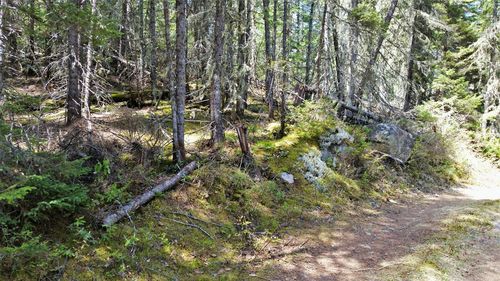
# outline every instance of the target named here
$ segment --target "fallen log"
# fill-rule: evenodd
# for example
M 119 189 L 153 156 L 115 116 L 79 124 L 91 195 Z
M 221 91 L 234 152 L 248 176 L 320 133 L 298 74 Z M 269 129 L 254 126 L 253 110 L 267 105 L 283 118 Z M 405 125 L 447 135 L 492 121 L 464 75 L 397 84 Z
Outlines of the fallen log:
M 196 169 L 197 165 L 196 160 L 187 165 L 180 171 L 176 175 L 172 177 L 160 184 L 150 189 L 144 193 L 136 197 L 131 201 L 117 210 L 105 216 L 103 220 L 103 226 L 110 226 L 126 216 L 130 213 L 134 211 L 154 198 L 156 194 L 161 193 L 171 188 L 177 184 L 181 179 Z
M 340 106 L 339 111 L 346 110 L 348 110 L 354 113 L 367 118 L 373 120 L 377 122 L 382 122 L 382 118 L 379 116 L 375 115 L 375 114 L 370 112 L 364 111 L 358 107 L 351 106 L 346 104 L 343 102 L 339 102 Z

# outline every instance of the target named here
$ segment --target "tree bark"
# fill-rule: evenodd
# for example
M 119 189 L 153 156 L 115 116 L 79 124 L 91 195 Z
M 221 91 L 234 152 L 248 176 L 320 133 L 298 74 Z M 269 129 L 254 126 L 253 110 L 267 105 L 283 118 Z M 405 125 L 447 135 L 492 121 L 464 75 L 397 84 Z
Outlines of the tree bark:
M 165 42 L 166 52 L 167 78 L 168 92 L 170 96 L 172 116 L 172 132 L 173 158 L 174 162 L 178 162 L 178 153 L 177 153 L 179 145 L 177 123 L 177 116 L 176 95 L 174 65 L 174 54 L 172 50 L 172 42 L 170 32 L 170 20 L 171 16 L 170 15 L 169 0 L 163 0 L 163 9 L 165 25 Z
M 4 61 L 5 43 L 4 45 L 5 40 L 3 40 L 4 34 L 3 35 L 4 25 L 4 10 L 6 6 L 5 0 L 0 0 L 0 106 L 2 106 L 4 102 L 4 96 L 3 92 L 4 86 Z M 0 117 L 1 119 L 1 114 Z
M 215 65 L 213 77 L 213 90 L 210 106 L 212 134 L 211 138 L 213 143 L 221 143 L 224 139 L 224 128 L 222 110 L 222 87 L 221 83 L 222 73 L 222 62 L 224 42 L 225 6 L 225 0 L 217 0 L 216 3 L 215 26 L 214 35 L 214 61 Z
M 408 57 L 407 76 L 406 82 L 407 84 L 403 109 L 404 111 L 408 111 L 412 108 L 413 104 L 413 100 L 415 99 L 415 95 L 413 87 L 414 67 L 414 62 L 415 42 L 416 44 L 415 35 L 415 16 L 413 16 L 413 23 L 411 32 L 410 37 L 410 45 Z
M 236 127 L 236 129 L 237 133 L 241 151 L 242 151 L 244 163 L 247 165 L 252 162 L 252 157 L 248 140 L 248 131 L 247 127 L 241 124 Z
M 270 27 L 270 19 L 269 8 L 270 0 L 263 0 L 263 12 L 264 22 L 265 44 L 266 70 L 265 82 L 266 100 L 268 104 L 269 116 L 270 119 L 274 118 L 273 85 L 274 74 L 272 68 L 272 47 Z
M 79 89 L 80 71 L 78 66 L 79 64 L 78 60 L 79 48 L 79 36 L 78 27 L 76 23 L 74 23 L 69 26 L 68 33 L 68 51 L 69 55 L 68 64 L 68 74 L 67 93 L 66 106 L 67 110 L 66 117 L 66 124 L 69 125 L 82 116 L 81 107 L 81 98 Z M 69 0 L 69 3 L 72 3 L 75 9 L 80 9 L 80 0 Z
M 87 45 L 86 64 L 86 68 L 84 72 L 83 91 L 83 96 L 84 110 L 85 118 L 87 122 L 87 130 L 90 132 L 92 129 L 91 117 L 90 106 L 90 80 L 92 71 L 93 51 L 93 34 L 92 29 L 89 33 L 89 36 Z M 91 11 L 92 15 L 96 15 L 97 5 L 97 0 L 91 0 Z
M 184 116 L 186 92 L 186 80 L 187 46 L 187 22 L 186 11 L 187 5 L 186 0 L 176 0 L 176 83 L 176 97 L 175 95 L 176 103 L 175 102 L 176 110 L 176 124 L 173 125 L 177 127 L 177 134 L 178 146 L 177 150 L 173 152 L 176 156 L 176 160 L 179 162 L 185 161 L 186 155 L 184 139 Z
M 247 14 L 247 21 L 246 26 L 247 30 L 246 32 L 247 40 L 246 38 L 247 44 L 247 53 L 248 69 L 249 67 L 248 74 L 248 82 L 250 86 L 256 78 L 256 61 L 255 28 L 254 13 L 253 11 L 255 3 L 254 0 L 247 0 L 247 6 L 246 10 Z
M 117 222 L 142 206 L 153 199 L 156 195 L 164 192 L 170 189 L 176 185 L 179 181 L 196 169 L 197 163 L 194 161 L 187 165 L 180 171 L 176 175 L 172 177 L 160 184 L 150 189 L 141 195 L 136 197 L 128 203 L 116 211 L 105 216 L 103 220 L 103 226 L 109 227 Z
M 337 94 L 339 100 L 345 102 L 345 88 L 344 77 L 342 73 L 342 61 L 340 57 L 339 37 L 337 30 L 337 24 L 335 14 L 335 8 L 338 5 L 337 0 L 334 3 L 334 7 L 333 14 L 331 18 L 332 24 L 333 24 L 332 29 L 332 33 L 333 41 L 335 56 L 335 63 Z
M 151 45 L 150 60 L 151 58 L 150 67 L 150 80 L 153 97 L 154 104 L 158 104 L 160 99 L 157 92 L 157 56 L 156 52 L 157 44 L 156 21 L 156 0 L 149 0 L 149 30 L 151 41 Z
M 230 1 L 226 9 L 227 26 L 226 39 L 225 37 L 226 46 L 227 52 L 226 50 L 225 71 L 225 76 L 228 78 L 225 80 L 224 87 L 225 88 L 224 95 L 223 106 L 227 107 L 229 104 L 234 91 L 233 92 L 231 84 L 234 78 L 234 52 L 235 54 L 234 37 L 235 33 L 234 28 L 234 24 L 235 22 L 232 16 L 231 16 L 234 11 L 233 5 L 234 1 Z
M 143 86 L 144 77 L 145 69 L 145 56 L 146 48 L 144 36 L 144 0 L 138 0 L 138 5 L 137 10 L 138 8 L 139 24 L 139 42 L 140 46 L 139 61 L 139 79 L 138 77 L 139 85 L 139 90 L 142 90 Z
M 283 3 L 284 4 L 283 11 L 283 20 L 282 43 L 282 59 L 284 64 L 283 66 L 282 87 L 281 94 L 280 117 L 280 126 L 279 137 L 285 136 L 286 126 L 286 102 L 287 88 L 288 78 L 287 74 L 288 70 L 287 68 L 288 64 L 287 41 L 288 25 L 287 27 L 288 11 L 288 0 L 284 0 Z
M 306 62 L 305 85 L 309 85 L 311 81 L 310 80 L 311 61 L 312 45 L 312 40 L 313 22 L 315 3 L 315 1 L 313 0 L 310 6 L 310 10 L 308 22 L 307 45 Z
M 366 68 L 362 76 L 362 79 L 359 86 L 357 94 L 357 99 L 361 99 L 363 95 L 364 88 L 366 84 L 370 78 L 375 64 L 377 60 L 381 48 L 391 21 L 398 3 L 398 0 L 392 0 L 390 6 L 386 15 L 384 19 L 384 24 L 383 29 L 377 40 L 376 47 L 372 51 L 370 55 L 370 59 Z M 359 106 L 359 101 L 352 104 L 356 105 L 354 106 Z
M 27 70 L 27 74 L 28 76 L 32 76 L 36 75 L 35 67 L 36 63 L 35 38 L 35 18 L 34 16 L 36 12 L 35 11 L 35 0 L 30 0 L 29 5 L 29 10 L 31 14 L 29 17 L 28 28 L 28 45 L 29 53 L 27 57 L 29 62 L 29 66 Z
M 122 57 L 126 57 L 127 49 L 128 51 L 129 37 L 129 22 L 130 4 L 129 0 L 122 0 L 122 14 L 120 30 L 121 36 L 120 34 L 119 51 L 119 56 Z
M 350 46 L 349 47 L 351 51 L 350 53 L 349 70 L 349 102 L 352 106 L 356 101 L 356 81 L 358 52 L 359 34 L 359 30 L 356 22 L 352 22 L 349 31 Z M 351 10 L 355 9 L 358 4 L 358 0 L 351 0 Z
M 239 86 L 236 108 L 236 113 L 238 117 L 242 118 L 244 115 L 244 110 L 246 109 L 248 85 L 248 72 L 246 68 L 247 64 L 247 47 L 248 39 L 247 30 L 245 27 L 247 21 L 245 0 L 239 0 L 238 3 L 239 25 L 238 57 Z
M 276 87 L 276 69 L 277 65 L 276 61 L 277 39 L 277 25 L 278 17 L 277 12 L 278 4 L 278 0 L 274 0 L 273 3 L 273 29 L 272 40 L 271 57 L 272 61 L 271 84 L 271 95 L 272 93 L 271 99 L 269 102 L 269 116 L 270 118 L 274 118 L 274 111 L 275 107 L 274 100 L 274 94 Z
M 316 61 L 316 82 L 315 89 L 319 97 L 323 96 L 322 95 L 322 91 L 320 88 L 320 84 L 322 76 L 321 67 L 322 60 L 323 56 L 323 52 L 325 44 L 326 20 L 327 22 L 328 7 L 327 2 L 325 2 L 323 10 L 320 35 L 319 41 L 318 50 Z

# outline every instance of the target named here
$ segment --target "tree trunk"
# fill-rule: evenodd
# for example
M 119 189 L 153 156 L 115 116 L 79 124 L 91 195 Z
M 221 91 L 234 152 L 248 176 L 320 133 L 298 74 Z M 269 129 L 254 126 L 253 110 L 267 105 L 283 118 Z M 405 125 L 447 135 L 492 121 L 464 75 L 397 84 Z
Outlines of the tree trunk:
M 362 79 L 359 86 L 357 96 L 358 99 L 362 99 L 364 88 L 366 84 L 370 78 L 375 64 L 377 60 L 381 48 L 391 21 L 398 3 L 398 0 L 392 0 L 388 11 L 384 19 L 384 26 L 382 31 L 377 40 L 376 47 L 372 51 L 370 55 L 370 59 L 366 68 L 362 76 Z M 354 105 L 359 107 L 359 102 L 355 102 Z
M 174 162 L 178 162 L 178 153 L 179 143 L 177 130 L 177 114 L 175 81 L 174 64 L 174 54 L 172 50 L 172 42 L 170 34 L 170 15 L 169 0 L 163 0 L 163 7 L 165 26 L 165 42 L 166 52 L 167 78 L 168 92 L 170 96 L 172 116 L 172 121 L 173 157 Z
M 407 76 L 406 82 L 407 84 L 403 109 L 404 111 L 408 111 L 412 108 L 413 104 L 413 100 L 415 99 L 415 95 L 413 87 L 414 67 L 414 56 L 416 39 L 415 36 L 415 16 L 413 16 L 413 24 L 410 36 L 410 45 L 408 57 Z
M 151 50 L 150 57 L 151 61 L 150 70 L 150 80 L 153 97 L 154 104 L 158 104 L 160 100 L 158 96 L 157 89 L 157 56 L 156 51 L 157 45 L 156 22 L 156 0 L 149 0 L 149 30 L 151 41 Z
M 182 162 L 185 161 L 186 155 L 184 140 L 184 116 L 186 92 L 186 80 L 187 46 L 187 22 L 186 11 L 187 5 L 186 0 L 176 0 L 176 12 L 177 16 L 176 21 L 176 80 L 177 84 L 175 97 L 176 101 L 176 124 L 174 124 L 177 128 L 178 149 L 174 153 L 178 162 Z
M 248 74 L 248 83 L 251 84 L 255 81 L 256 77 L 256 56 L 255 33 L 255 29 L 254 14 L 253 10 L 255 5 L 254 0 L 247 0 L 247 6 L 246 10 L 247 14 L 247 21 L 246 25 L 247 29 L 246 34 L 247 40 L 246 38 L 247 44 L 247 55 L 248 69 L 249 67 Z
M 283 67 L 282 86 L 281 95 L 280 118 L 280 126 L 279 137 L 285 136 L 286 126 L 286 101 L 288 78 L 287 74 L 288 70 L 288 63 L 287 42 L 287 38 L 288 28 L 287 24 L 288 14 L 288 0 L 284 0 L 283 15 L 283 21 L 282 44 L 282 59 L 284 64 Z
M 4 36 L 3 32 L 4 30 L 4 10 L 6 6 L 5 0 L 0 0 L 0 106 L 2 106 L 4 102 L 4 96 L 3 92 L 4 86 L 4 58 L 5 46 L 3 38 Z M 1 114 L 0 117 L 1 119 Z
M 228 6 L 226 10 L 226 16 L 228 24 L 227 29 L 225 43 L 226 41 L 226 47 L 227 51 L 226 52 L 225 71 L 227 79 L 225 80 L 224 89 L 225 87 L 224 95 L 223 106 L 226 107 L 230 104 L 231 98 L 233 94 L 232 86 L 231 85 L 234 78 L 234 48 L 235 50 L 234 41 L 234 33 L 235 35 L 234 26 L 234 20 L 232 16 L 231 16 L 234 9 L 233 5 L 234 1 L 230 1 Z
M 139 79 L 138 77 L 139 84 L 138 82 L 139 90 L 142 90 L 143 86 L 144 75 L 145 69 L 145 55 L 146 49 L 144 35 L 144 0 L 138 0 L 138 8 L 137 6 L 139 17 L 139 42 L 140 46 L 139 63 Z
M 246 13 L 245 0 L 238 0 L 239 26 L 238 58 L 239 68 L 238 67 L 239 79 L 239 85 L 237 101 L 236 109 L 236 113 L 238 117 L 242 118 L 244 115 L 244 110 L 246 109 L 248 84 L 248 72 L 246 68 L 247 62 L 247 46 L 248 40 L 247 30 L 245 27 L 247 18 Z
M 145 204 L 153 199 L 158 194 L 165 192 L 173 187 L 182 179 L 196 169 L 197 163 L 194 161 L 187 165 L 180 171 L 174 176 L 165 181 L 142 194 L 136 197 L 128 203 L 116 211 L 107 215 L 103 220 L 103 226 L 109 227 L 139 208 Z
M 50 42 L 53 37 L 54 39 L 54 34 L 52 31 L 44 40 L 44 47 L 45 45 L 44 54 L 44 62 L 45 68 L 43 77 L 45 81 L 49 81 L 51 76 L 51 67 L 50 67 L 52 51 L 52 43 Z M 53 12 L 53 4 L 52 0 L 46 0 L 45 3 L 46 11 L 47 15 L 51 15 Z
M 129 22 L 130 4 L 129 0 L 122 0 L 122 14 L 120 30 L 121 36 L 120 34 L 119 51 L 119 56 L 125 58 L 128 49 L 129 39 L 128 41 L 129 35 L 128 37 L 129 31 Z
M 349 104 L 351 105 L 356 102 L 356 76 L 357 72 L 356 68 L 357 66 L 358 52 L 359 34 L 359 30 L 356 22 L 352 22 L 350 26 L 349 32 L 349 36 L 350 42 L 349 47 L 351 51 L 350 53 L 349 70 Z M 358 4 L 358 0 L 351 0 L 351 10 L 355 9 Z
M 323 96 L 322 95 L 322 91 L 320 88 L 320 84 L 322 76 L 321 67 L 325 42 L 326 23 L 327 19 L 328 9 L 327 3 L 325 2 L 323 10 L 320 35 L 319 41 L 318 50 L 316 61 L 316 82 L 315 89 L 319 97 Z
M 276 69 L 277 65 L 276 61 L 277 41 L 277 25 L 278 17 L 277 12 L 278 4 L 278 0 L 273 0 L 273 28 L 272 41 L 271 56 L 272 62 L 271 79 L 270 77 L 271 83 L 270 82 L 271 90 L 271 98 L 269 101 L 269 117 L 274 119 L 274 113 L 275 107 L 274 100 L 276 85 Z
M 306 61 L 305 85 L 309 85 L 310 81 L 311 60 L 312 46 L 312 41 L 313 21 L 315 4 L 314 0 L 313 0 L 310 6 L 310 10 L 308 22 L 307 46 Z
M 29 53 L 27 57 L 29 62 L 29 64 L 26 75 L 31 76 L 37 75 L 36 74 L 35 68 L 36 63 L 35 38 L 35 19 L 34 15 L 36 14 L 35 7 L 35 0 L 30 0 L 29 4 L 29 8 L 31 15 L 29 16 L 28 29 L 28 45 Z
M 246 167 L 246 165 L 250 164 L 253 158 L 252 157 L 248 140 L 248 131 L 247 127 L 241 124 L 236 127 L 236 129 L 237 133 L 241 151 L 242 151 L 244 163 Z
M 68 33 L 68 51 L 69 55 L 68 64 L 68 72 L 67 95 L 66 105 L 67 109 L 66 118 L 66 124 L 68 125 L 72 124 L 76 120 L 81 118 L 81 98 L 79 89 L 80 71 L 78 66 L 79 42 L 79 38 L 78 27 L 76 23 L 74 23 L 69 26 Z M 80 8 L 80 0 L 69 0 L 69 3 L 71 3 L 75 6 L 75 10 Z
M 221 143 L 224 139 L 224 128 L 222 110 L 222 87 L 221 83 L 222 73 L 222 61 L 224 42 L 224 26 L 225 22 L 224 18 L 225 14 L 225 0 L 217 0 L 216 3 L 215 26 L 214 35 L 214 61 L 215 65 L 213 77 L 213 91 L 210 106 L 212 134 L 211 138 L 213 143 Z
M 273 109 L 274 105 L 273 98 L 274 100 L 273 93 L 273 80 L 274 74 L 272 70 L 272 53 L 270 25 L 269 5 L 270 1 L 268 0 L 263 0 L 263 10 L 264 22 L 265 44 L 266 70 L 265 82 L 266 100 L 268 104 L 269 116 L 271 120 L 274 116 L 274 111 Z
M 5 53 L 9 55 L 5 59 L 10 66 L 10 68 L 17 70 L 18 66 L 18 61 L 17 57 L 18 53 L 18 44 L 17 40 L 19 36 L 18 31 L 11 24 L 15 22 L 19 19 L 16 16 L 14 9 L 7 8 L 3 11 L 4 15 L 4 32 L 7 32 L 4 36 L 7 40 L 6 49 Z M 15 3 L 14 4 L 14 0 L 7 0 L 5 4 L 8 7 L 13 7 Z M 3 74 L 6 75 L 6 73 Z
M 333 14 L 331 18 L 332 24 L 333 24 L 332 29 L 332 33 L 333 41 L 335 56 L 335 62 L 337 94 L 339 100 L 345 102 L 345 87 L 344 78 L 342 72 L 342 61 L 340 57 L 339 37 L 337 30 L 337 24 L 335 15 L 335 11 L 338 4 L 337 2 L 334 2 L 334 7 Z
M 84 99 L 83 97 L 84 109 L 85 118 L 87 121 L 87 130 L 90 132 L 92 129 L 91 117 L 90 108 L 90 80 L 92 71 L 93 51 L 93 35 L 92 30 L 89 32 L 89 36 L 87 45 L 86 64 L 86 68 L 84 74 L 83 89 L 83 93 Z M 97 0 L 91 0 L 91 11 L 92 15 L 96 15 L 97 4 Z

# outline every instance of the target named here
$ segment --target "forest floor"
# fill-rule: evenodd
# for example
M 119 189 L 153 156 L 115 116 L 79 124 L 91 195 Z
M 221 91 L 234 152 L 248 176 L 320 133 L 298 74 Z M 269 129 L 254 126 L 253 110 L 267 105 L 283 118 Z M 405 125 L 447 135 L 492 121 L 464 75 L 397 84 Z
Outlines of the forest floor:
M 277 245 L 276 248 L 289 248 L 292 254 L 279 256 L 264 263 L 262 274 L 269 280 L 500 280 L 500 170 L 462 145 L 459 150 L 460 157 L 467 161 L 470 167 L 471 176 L 468 181 L 450 190 L 437 194 L 414 194 L 407 198 L 382 204 L 372 209 L 360 210 L 328 225 L 315 226 L 311 225 L 288 234 L 285 245 Z M 262 278 L 259 274 L 249 274 Z

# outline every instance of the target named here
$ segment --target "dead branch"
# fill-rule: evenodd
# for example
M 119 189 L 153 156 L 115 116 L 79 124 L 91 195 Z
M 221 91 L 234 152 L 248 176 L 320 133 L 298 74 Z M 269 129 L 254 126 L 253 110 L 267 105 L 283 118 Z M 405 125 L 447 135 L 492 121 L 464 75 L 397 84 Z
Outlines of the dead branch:
M 212 236 L 205 230 L 199 226 L 195 224 L 191 223 L 188 223 L 173 219 L 167 218 L 170 220 L 179 224 L 194 228 L 199 230 L 205 235 L 211 239 L 214 240 L 213 236 Z
M 180 171 L 174 176 L 165 181 L 133 199 L 133 200 L 116 211 L 109 214 L 103 219 L 103 226 L 110 226 L 137 209 L 151 200 L 158 194 L 163 192 L 171 188 L 177 184 L 181 179 L 196 169 L 197 165 L 196 160 L 187 165 Z

